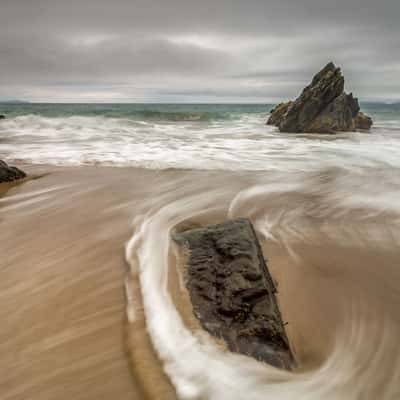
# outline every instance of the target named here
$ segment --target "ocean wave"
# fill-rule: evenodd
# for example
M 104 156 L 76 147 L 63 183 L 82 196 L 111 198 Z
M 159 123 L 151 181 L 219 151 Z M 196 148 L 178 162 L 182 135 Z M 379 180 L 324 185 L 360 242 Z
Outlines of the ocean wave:
M 141 120 L 170 121 L 176 122 L 183 121 L 201 121 L 224 120 L 236 119 L 240 118 L 240 115 L 230 113 L 214 112 L 172 112 L 161 111 L 147 110 L 137 111 L 129 115 L 129 117 L 135 120 Z
M 242 112 L 199 110 L 170 110 L 144 109 L 138 109 L 134 110 L 128 110 L 106 111 L 92 110 L 76 112 L 72 109 L 71 112 L 42 112 L 38 112 L 19 115 L 15 115 L 11 114 L 11 117 L 32 116 L 47 118 L 89 117 L 100 117 L 109 118 L 128 119 L 134 121 L 147 121 L 174 122 L 197 121 L 201 122 L 218 121 L 237 119 L 240 119 L 243 114 Z
M 400 131 L 392 120 L 387 124 L 381 123 L 369 133 L 344 133 L 333 136 L 304 134 L 298 135 L 279 133 L 275 127 L 265 126 L 265 115 L 261 113 L 244 113 L 238 118 L 204 120 L 210 114 L 185 113 L 168 115 L 169 120 L 160 121 L 160 115 L 151 111 L 144 119 L 116 118 L 103 116 L 88 116 L 48 117 L 30 114 L 2 120 L 0 124 L 0 151 L 2 156 L 11 160 L 19 160 L 36 164 L 133 166 L 160 169 L 172 168 L 191 169 L 246 170 L 314 170 L 321 167 L 362 168 L 376 167 L 382 168 L 391 167 L 400 168 Z

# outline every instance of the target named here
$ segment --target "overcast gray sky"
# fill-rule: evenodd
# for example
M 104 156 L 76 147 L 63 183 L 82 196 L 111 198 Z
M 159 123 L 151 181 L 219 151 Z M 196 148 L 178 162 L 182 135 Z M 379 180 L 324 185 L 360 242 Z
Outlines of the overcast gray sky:
M 23 99 L 32 101 L 129 102 L 179 101 L 218 102 L 273 102 L 295 96 L 317 70 L 331 60 L 342 67 L 345 74 L 347 90 L 354 92 L 362 100 L 400 100 L 400 0 L 191 0 L 0 0 L 0 99 Z

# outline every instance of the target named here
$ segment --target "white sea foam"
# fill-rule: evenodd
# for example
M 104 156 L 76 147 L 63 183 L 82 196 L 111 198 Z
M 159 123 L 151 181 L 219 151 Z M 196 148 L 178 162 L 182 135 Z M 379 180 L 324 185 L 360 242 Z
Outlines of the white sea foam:
M 0 125 L 0 152 L 3 157 L 41 164 L 71 165 L 96 164 L 119 166 L 127 165 L 161 169 L 168 168 L 218 169 L 233 170 L 311 170 L 325 166 L 358 167 L 400 167 L 400 143 L 398 122 L 379 124 L 371 134 L 355 133 L 332 136 L 326 135 L 293 135 L 278 133 L 276 129 L 265 125 L 265 115 L 251 114 L 240 118 L 203 121 L 187 121 L 133 120 L 126 118 L 107 118 L 103 116 L 78 116 L 51 118 L 35 115 L 26 115 L 4 120 Z

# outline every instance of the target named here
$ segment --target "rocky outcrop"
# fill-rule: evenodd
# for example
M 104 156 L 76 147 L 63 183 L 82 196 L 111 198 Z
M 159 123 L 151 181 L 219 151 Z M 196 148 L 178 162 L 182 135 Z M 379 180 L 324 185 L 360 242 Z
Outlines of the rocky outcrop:
M 207 331 L 216 336 L 224 339 L 231 351 L 242 353 L 280 368 L 291 369 L 295 364 L 289 345 L 275 295 L 276 288 L 265 262 L 254 230 L 249 220 L 239 219 L 220 224 L 174 234 L 174 240 L 190 250 L 187 274 L 187 283 L 195 315 Z
M 11 182 L 16 180 L 21 179 L 26 177 L 26 174 L 22 171 L 16 167 L 8 166 L 5 162 L 0 160 L 0 183 L 7 182 Z
M 5 116 L 0 114 L 0 120 L 3 119 L 5 119 Z
M 278 125 L 283 118 L 284 116 L 287 112 L 289 108 L 293 103 L 292 101 L 287 101 L 289 102 L 284 102 L 279 104 L 273 109 L 271 111 L 271 115 L 268 121 L 269 126 L 270 125 Z
M 344 78 L 340 69 L 336 67 L 333 63 L 329 63 L 314 77 L 310 85 L 305 88 L 297 99 L 293 102 L 281 103 L 272 110 L 267 124 L 277 126 L 281 132 L 298 133 L 331 133 L 363 129 L 368 130 L 372 125 L 372 119 L 361 113 L 360 110 L 358 99 L 344 92 Z
M 357 130 L 369 130 L 371 127 L 373 123 L 372 119 L 368 116 L 365 114 L 361 112 L 359 112 L 355 118 L 354 121 L 356 131 Z
M 307 127 L 307 131 L 312 132 L 325 132 L 332 133 L 340 131 L 353 131 L 355 128 L 355 118 L 359 111 L 359 107 L 357 99 L 354 99 L 353 94 L 349 94 L 343 93 L 334 99 Z

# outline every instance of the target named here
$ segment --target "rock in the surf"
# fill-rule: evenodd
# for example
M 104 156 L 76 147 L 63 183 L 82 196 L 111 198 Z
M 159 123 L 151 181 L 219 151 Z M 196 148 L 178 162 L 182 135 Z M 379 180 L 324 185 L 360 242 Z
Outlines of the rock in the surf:
M 356 130 L 369 130 L 371 127 L 373 123 L 372 119 L 370 117 L 365 114 L 361 112 L 359 112 L 354 120 Z
M 311 83 L 304 89 L 299 97 L 295 101 L 286 103 L 281 103 L 271 111 L 271 115 L 266 124 L 277 126 L 281 132 L 296 133 L 330 133 L 370 129 L 372 125 L 372 119 L 364 114 L 360 113 L 360 109 L 358 99 L 344 92 L 344 78 L 342 74 L 341 69 L 336 67 L 333 63 L 329 63 L 317 74 L 314 77 Z
M 21 170 L 15 167 L 10 166 L 5 163 L 4 161 L 0 160 L 0 183 L 7 182 L 11 182 L 16 180 L 21 179 L 26 177 L 26 174 Z
M 5 116 L 0 114 L 0 120 L 3 119 L 5 119 Z
M 292 101 L 287 101 L 289 102 L 283 102 L 277 105 L 272 109 L 270 113 L 271 113 L 268 123 L 270 125 L 279 125 L 280 121 L 282 120 L 284 116 L 287 112 L 289 108 L 293 103 Z
M 250 221 L 246 219 L 236 219 L 217 225 L 176 233 L 172 236 L 176 242 L 189 249 L 189 255 L 187 269 L 187 284 L 195 315 L 207 331 L 216 336 L 224 339 L 231 351 L 242 353 L 280 368 L 291 369 L 294 365 L 294 360 L 285 331 L 276 297 L 276 287 L 265 262 L 257 237 Z

